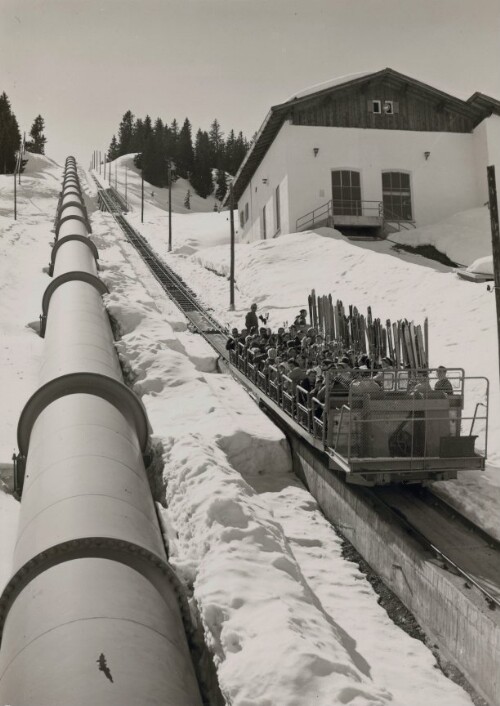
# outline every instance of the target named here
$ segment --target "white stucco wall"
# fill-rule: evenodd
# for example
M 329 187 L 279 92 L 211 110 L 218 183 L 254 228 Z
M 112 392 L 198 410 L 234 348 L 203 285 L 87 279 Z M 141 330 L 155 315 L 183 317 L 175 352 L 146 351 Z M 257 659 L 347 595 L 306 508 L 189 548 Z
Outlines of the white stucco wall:
M 242 240 L 252 240 L 261 238 L 260 213 L 266 202 L 268 216 L 267 237 L 274 237 L 274 215 L 273 197 L 276 186 L 288 176 L 288 189 L 281 188 L 282 233 L 294 232 L 297 218 L 331 200 L 331 170 L 336 169 L 352 169 L 361 171 L 362 200 L 382 201 L 381 172 L 387 170 L 410 172 L 413 216 L 418 226 L 436 222 L 456 212 L 480 205 L 485 201 L 480 167 L 484 161 L 484 141 L 488 144 L 487 152 L 500 151 L 500 117 L 491 116 L 482 136 L 480 129 L 470 134 L 300 126 L 284 124 L 239 202 L 239 211 L 249 202 L 250 218 L 242 234 Z M 313 151 L 316 146 L 319 150 L 316 158 Z M 428 151 L 430 155 L 426 161 L 424 153 Z M 500 183 L 500 166 L 497 178 Z M 287 192 L 289 201 L 285 206 Z
M 240 212 L 245 210 L 245 204 L 249 203 L 249 218 L 243 228 L 239 227 L 239 240 L 246 241 L 261 239 L 261 224 L 262 208 L 266 207 L 267 238 L 273 238 L 276 232 L 275 193 L 276 187 L 280 185 L 280 213 L 281 217 L 280 232 L 285 233 L 291 232 L 289 215 L 288 162 L 290 143 L 288 134 L 284 126 L 278 134 L 269 149 L 263 161 L 254 174 L 238 203 L 238 223 Z

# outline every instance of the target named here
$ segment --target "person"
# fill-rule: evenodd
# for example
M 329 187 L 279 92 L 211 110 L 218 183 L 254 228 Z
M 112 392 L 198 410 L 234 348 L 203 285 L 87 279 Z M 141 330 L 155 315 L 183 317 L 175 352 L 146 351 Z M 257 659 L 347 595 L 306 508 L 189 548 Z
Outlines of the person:
M 295 326 L 300 329 L 304 327 L 307 328 L 307 310 L 305 309 L 301 309 L 299 313 L 295 318 L 294 323 Z
M 252 303 L 250 310 L 246 315 L 245 320 L 245 328 L 250 332 L 248 333 L 253 333 L 257 332 L 258 328 L 258 318 L 256 313 L 257 309 L 257 303 Z
M 439 366 L 437 369 L 437 380 L 434 387 L 434 391 L 441 391 L 448 395 L 452 395 L 454 391 L 452 384 L 448 378 L 446 374 L 447 370 L 445 366 Z
M 226 350 L 230 351 L 234 351 L 236 348 L 239 336 L 239 333 L 237 328 L 232 328 L 231 332 L 231 336 L 228 339 L 225 346 Z

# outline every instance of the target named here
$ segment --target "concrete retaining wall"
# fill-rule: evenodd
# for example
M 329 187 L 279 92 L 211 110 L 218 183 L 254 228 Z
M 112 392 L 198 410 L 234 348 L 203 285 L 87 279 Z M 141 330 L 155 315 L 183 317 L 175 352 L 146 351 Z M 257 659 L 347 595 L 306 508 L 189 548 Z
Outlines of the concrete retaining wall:
M 384 507 L 357 488 L 347 484 L 325 466 L 319 455 L 296 438 L 290 437 L 296 473 L 306 484 L 327 518 L 336 525 L 376 572 L 415 616 L 430 639 L 438 645 L 444 657 L 457 666 L 478 693 L 493 706 L 500 706 L 500 613 L 490 608 L 476 590 L 465 588 L 464 579 L 447 571 L 437 559 L 390 518 Z

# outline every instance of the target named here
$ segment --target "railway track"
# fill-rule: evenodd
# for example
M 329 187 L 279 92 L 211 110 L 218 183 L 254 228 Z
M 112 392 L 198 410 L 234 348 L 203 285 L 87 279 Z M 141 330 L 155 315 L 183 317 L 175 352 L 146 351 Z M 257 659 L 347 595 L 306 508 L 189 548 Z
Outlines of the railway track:
M 228 353 L 225 347 L 227 336 L 225 330 L 213 316 L 198 302 L 196 294 L 189 287 L 172 269 L 161 260 L 151 247 L 147 240 L 130 224 L 123 214 L 123 208 L 113 189 L 104 190 L 94 175 L 94 180 L 99 190 L 99 197 L 103 206 L 109 211 L 129 242 L 137 251 L 166 293 L 177 305 L 195 328 L 217 351 L 223 357 L 228 361 Z
M 408 533 L 419 541 L 445 568 L 463 579 L 465 588 L 477 591 L 491 610 L 500 609 L 500 543 L 493 538 L 428 489 L 409 486 L 389 486 L 359 490 L 372 495 L 373 500 L 393 516 L 395 522 L 402 523 Z M 149 244 L 139 232 L 133 228 L 123 215 L 122 207 L 109 190 L 104 190 L 94 175 L 100 194 L 101 202 L 112 215 L 129 242 L 133 245 L 167 294 L 177 305 L 199 333 L 205 338 L 227 362 L 228 356 L 225 346 L 227 335 L 224 329 L 204 308 L 197 300 L 196 295 L 182 279 L 156 255 Z M 288 434 L 288 429 L 271 415 L 272 419 Z M 259 398 L 259 402 L 265 406 L 265 401 Z

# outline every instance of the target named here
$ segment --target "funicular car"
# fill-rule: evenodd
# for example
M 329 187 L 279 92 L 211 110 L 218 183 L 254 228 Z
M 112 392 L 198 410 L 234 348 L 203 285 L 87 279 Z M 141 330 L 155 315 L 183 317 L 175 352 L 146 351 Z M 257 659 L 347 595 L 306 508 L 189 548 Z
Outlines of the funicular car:
M 443 369 L 408 369 L 384 371 L 330 370 L 326 375 L 324 388 L 317 397 L 271 366 L 264 372 L 248 361 L 242 350 L 231 351 L 230 362 L 237 376 L 254 394 L 262 405 L 278 416 L 286 428 L 291 429 L 324 454 L 330 468 L 344 473 L 347 482 L 365 485 L 456 479 L 458 471 L 484 469 L 487 448 L 489 389 L 488 379 L 481 377 L 466 377 L 463 368 L 446 369 L 446 384 L 442 383 Z

